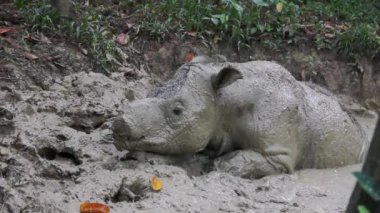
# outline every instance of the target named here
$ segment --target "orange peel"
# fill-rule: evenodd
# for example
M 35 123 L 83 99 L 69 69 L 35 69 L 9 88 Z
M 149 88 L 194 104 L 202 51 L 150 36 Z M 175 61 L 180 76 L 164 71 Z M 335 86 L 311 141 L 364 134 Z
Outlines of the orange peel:
M 80 213 L 109 213 L 110 211 L 109 207 L 107 205 L 99 203 L 87 202 L 82 202 L 80 206 Z
M 191 62 L 196 55 L 195 53 L 190 51 L 191 52 L 186 53 L 185 58 L 185 62 L 187 63 Z
M 162 189 L 163 185 L 163 181 L 156 176 L 153 176 L 151 179 L 151 183 L 150 181 L 151 186 L 154 191 L 160 191 Z

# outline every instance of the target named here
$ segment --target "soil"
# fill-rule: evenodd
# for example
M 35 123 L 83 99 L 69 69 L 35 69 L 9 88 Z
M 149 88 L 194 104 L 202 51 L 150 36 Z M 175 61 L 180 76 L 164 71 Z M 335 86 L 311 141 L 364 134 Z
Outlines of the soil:
M 189 50 L 201 54 L 223 54 L 231 61 L 241 61 L 261 59 L 277 61 L 289 69 L 298 80 L 313 81 L 328 88 L 339 96 L 359 118 L 370 139 L 376 118 L 368 109 L 380 110 L 380 63 L 363 57 L 353 61 L 308 47 L 292 47 L 280 53 L 269 51 L 259 46 L 237 52 L 227 45 L 210 48 L 193 39 L 182 41 L 177 40 L 161 43 L 143 38 L 137 38 L 121 48 L 129 57 L 111 73 L 99 73 L 81 48 L 62 39 L 48 38 L 38 33 L 28 33 L 21 23 L 9 22 L 13 32 L 0 35 L 0 212 L 79 212 L 79 205 L 85 201 L 106 203 L 113 212 L 344 212 L 355 183 L 352 172 L 360 170 L 361 165 L 354 165 L 341 168 L 321 170 L 312 169 L 299 171 L 294 174 L 275 175 L 256 180 L 244 179 L 215 171 L 205 172 L 196 167 L 205 159 L 202 155 L 188 156 L 182 163 L 169 164 L 149 159 L 137 160 L 126 157 L 126 152 L 118 152 L 112 143 L 110 124 L 113 117 L 123 112 L 123 107 L 131 100 L 143 98 L 153 86 L 162 84 L 173 75 Z M 151 189 L 149 182 L 154 175 L 162 179 L 164 184 L 162 189 L 156 192 Z

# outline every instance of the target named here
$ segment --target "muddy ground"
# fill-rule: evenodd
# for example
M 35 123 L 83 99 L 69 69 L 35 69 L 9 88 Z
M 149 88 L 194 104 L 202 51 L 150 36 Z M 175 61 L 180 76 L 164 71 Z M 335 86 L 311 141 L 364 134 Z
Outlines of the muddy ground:
M 184 62 L 184 56 L 190 49 L 205 54 L 216 53 L 226 55 L 230 61 L 241 61 L 263 59 L 278 61 L 290 70 L 298 80 L 311 80 L 325 86 L 338 95 L 359 118 L 370 138 L 376 117 L 366 109 L 380 110 L 380 80 L 378 63 L 364 58 L 351 62 L 337 56 L 307 48 L 290 48 L 283 53 L 272 52 L 256 47 L 238 53 L 225 46 L 211 49 L 192 40 L 161 43 L 140 38 L 121 48 L 128 56 L 113 73 L 99 73 L 90 60 L 77 46 L 63 40 L 51 38 L 47 43 L 41 34 L 26 34 L 22 26 L 15 25 L 16 32 L 0 37 L 0 212 L 79 212 L 80 203 L 86 201 L 102 202 L 108 205 L 113 212 L 344 212 L 355 182 L 351 172 L 360 170 L 361 165 L 354 165 L 341 168 L 322 170 L 303 170 L 290 175 L 277 175 L 255 180 L 244 179 L 213 171 L 202 171 L 198 163 L 205 160 L 204 155 L 187 156 L 184 161 L 174 165 L 167 165 L 151 159 L 139 161 L 125 157 L 126 152 L 118 152 L 112 143 L 110 123 L 117 114 L 123 113 L 125 104 L 136 99 L 143 98 L 154 85 L 160 85 L 172 76 L 179 65 Z M 150 189 L 149 180 L 154 174 L 163 180 L 164 185 L 161 191 L 155 192 Z M 40 39 L 30 40 L 30 35 Z
M 110 121 L 114 116 L 123 111 L 123 106 L 135 91 L 135 98 L 143 97 L 150 84 L 147 78 L 131 81 L 126 79 L 123 73 L 114 73 L 109 77 L 102 74 L 90 72 L 80 72 L 58 78 L 45 89 L 16 89 L 10 82 L 2 84 L 1 97 L 1 159 L 0 212 L 79 212 L 79 204 L 84 201 L 94 201 L 108 204 L 111 208 L 111 212 L 343 212 L 354 185 L 354 178 L 350 172 L 360 170 L 360 165 L 328 170 L 305 170 L 292 175 L 278 175 L 255 180 L 244 179 L 217 172 L 198 175 L 190 165 L 195 164 L 202 156 L 189 156 L 186 161 L 189 165 L 164 165 L 150 159 L 143 163 L 132 159 L 125 159 L 125 154 L 116 150 L 112 143 Z M 149 187 L 149 180 L 154 174 L 164 181 L 164 188 L 159 192 L 153 192 Z M 138 182 L 144 190 L 134 190 Z M 131 189 L 133 195 L 129 194 L 126 190 Z

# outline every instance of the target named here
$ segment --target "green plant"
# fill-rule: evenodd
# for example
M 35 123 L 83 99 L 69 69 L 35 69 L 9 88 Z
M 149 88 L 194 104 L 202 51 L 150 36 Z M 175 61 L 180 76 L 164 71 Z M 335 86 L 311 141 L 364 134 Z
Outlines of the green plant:
M 142 24 L 141 29 L 149 35 L 153 37 L 163 38 L 167 37 L 171 33 L 175 33 L 189 31 L 194 31 L 198 32 L 204 30 L 203 22 L 202 19 L 205 14 L 208 14 L 210 9 L 208 5 L 204 1 L 178 0 L 169 0 L 167 1 L 150 1 L 143 6 L 143 11 L 145 18 Z
M 330 1 L 323 0 L 319 0 L 315 1 L 311 0 L 307 0 L 305 3 L 305 7 L 308 11 L 312 11 L 314 14 L 318 15 L 319 19 L 324 20 L 330 20 L 337 19 L 342 21 L 357 22 L 355 21 L 371 23 L 372 22 L 380 22 L 380 17 L 378 16 L 380 3 L 376 0 L 328 0 Z
M 124 0 L 119 3 L 123 7 L 133 7 L 142 12 L 143 20 L 139 28 L 141 33 L 160 40 L 164 40 L 174 36 L 179 39 L 184 39 L 188 35 L 195 36 L 203 41 L 222 42 L 230 42 L 237 45 L 245 44 L 249 46 L 253 42 L 259 41 L 265 46 L 274 50 L 279 50 L 286 45 L 297 45 L 300 41 L 311 40 L 317 48 L 322 49 L 336 50 L 345 55 L 351 57 L 358 54 L 377 55 L 380 49 L 379 25 L 380 3 L 374 0 L 361 1 L 357 0 L 319 0 L 315 1 L 307 0 L 209 0 L 170 0 L 162 1 L 148 0 L 143 5 L 129 0 Z M 80 4 L 76 4 L 76 10 L 79 15 L 75 20 L 64 20 L 52 9 L 47 0 L 28 2 L 24 0 L 15 0 L 15 4 L 24 11 L 27 22 L 31 26 L 31 30 L 42 31 L 53 36 L 68 38 L 87 47 L 90 53 L 98 62 L 107 63 L 106 55 L 115 54 L 115 46 L 108 31 L 109 20 L 104 15 L 100 15 L 91 6 L 83 8 Z
M 380 37 L 376 35 L 376 29 L 372 25 L 359 23 L 353 26 L 346 31 L 342 32 L 337 32 L 337 44 L 340 51 L 347 55 L 352 56 L 361 53 L 365 53 L 371 55 L 378 51 L 379 45 L 378 40 L 379 42 Z
M 75 4 L 75 9 L 79 15 L 73 19 L 62 19 L 59 15 L 57 11 L 53 9 L 48 0 L 26 2 L 22 0 L 16 0 L 15 3 L 24 15 L 26 23 L 29 27 L 30 31 L 34 31 L 43 32 L 45 35 L 55 37 L 64 38 L 83 46 L 87 49 L 90 56 L 94 59 L 94 63 L 104 67 L 111 65 L 108 61 L 106 55 L 116 55 L 115 45 L 109 32 L 106 17 L 99 14 L 90 6 L 84 8 L 79 4 Z
M 260 41 L 271 49 L 277 49 L 282 46 L 292 44 L 296 45 L 301 40 L 310 39 L 319 49 L 337 49 L 342 53 L 350 57 L 354 54 L 376 54 L 380 48 L 380 38 L 375 32 L 379 30 L 378 24 L 380 20 L 379 16 L 380 10 L 380 2 L 373 0 L 362 1 L 358 0 L 318 0 L 314 1 L 308 0 L 220 0 L 216 1 L 208 0 L 201 1 L 187 0 L 169 0 L 165 1 L 151 1 L 144 5 L 144 19 L 142 25 L 142 31 L 153 37 L 164 39 L 174 34 L 179 38 L 184 38 L 183 34 L 194 31 L 199 38 L 215 42 L 230 41 L 236 44 L 249 44 L 253 41 Z
M 361 213 L 369 213 L 371 212 L 367 209 L 368 208 L 362 205 L 359 205 L 358 208 L 358 212 Z
M 374 178 L 370 176 L 363 172 L 353 172 L 353 174 L 356 178 L 360 186 L 365 193 L 367 193 L 368 196 L 376 202 L 379 202 L 380 200 L 380 185 L 376 182 Z M 362 205 L 358 205 L 358 207 L 357 208 L 359 213 L 368 213 L 370 212 L 366 206 Z
M 15 6 L 19 9 L 20 9 L 24 8 L 26 4 L 26 0 L 15 0 L 14 3 L 15 1 Z

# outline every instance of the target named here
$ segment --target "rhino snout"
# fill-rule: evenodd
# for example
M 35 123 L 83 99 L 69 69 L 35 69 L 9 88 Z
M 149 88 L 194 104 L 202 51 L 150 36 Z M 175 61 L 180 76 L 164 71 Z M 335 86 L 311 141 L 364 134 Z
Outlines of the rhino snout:
M 140 134 L 135 131 L 133 131 L 130 125 L 131 125 L 131 122 L 127 122 L 125 118 L 121 117 L 119 117 L 114 120 L 112 128 L 113 130 L 113 135 L 117 143 L 129 142 L 138 141 L 144 139 L 145 137 L 144 135 Z

